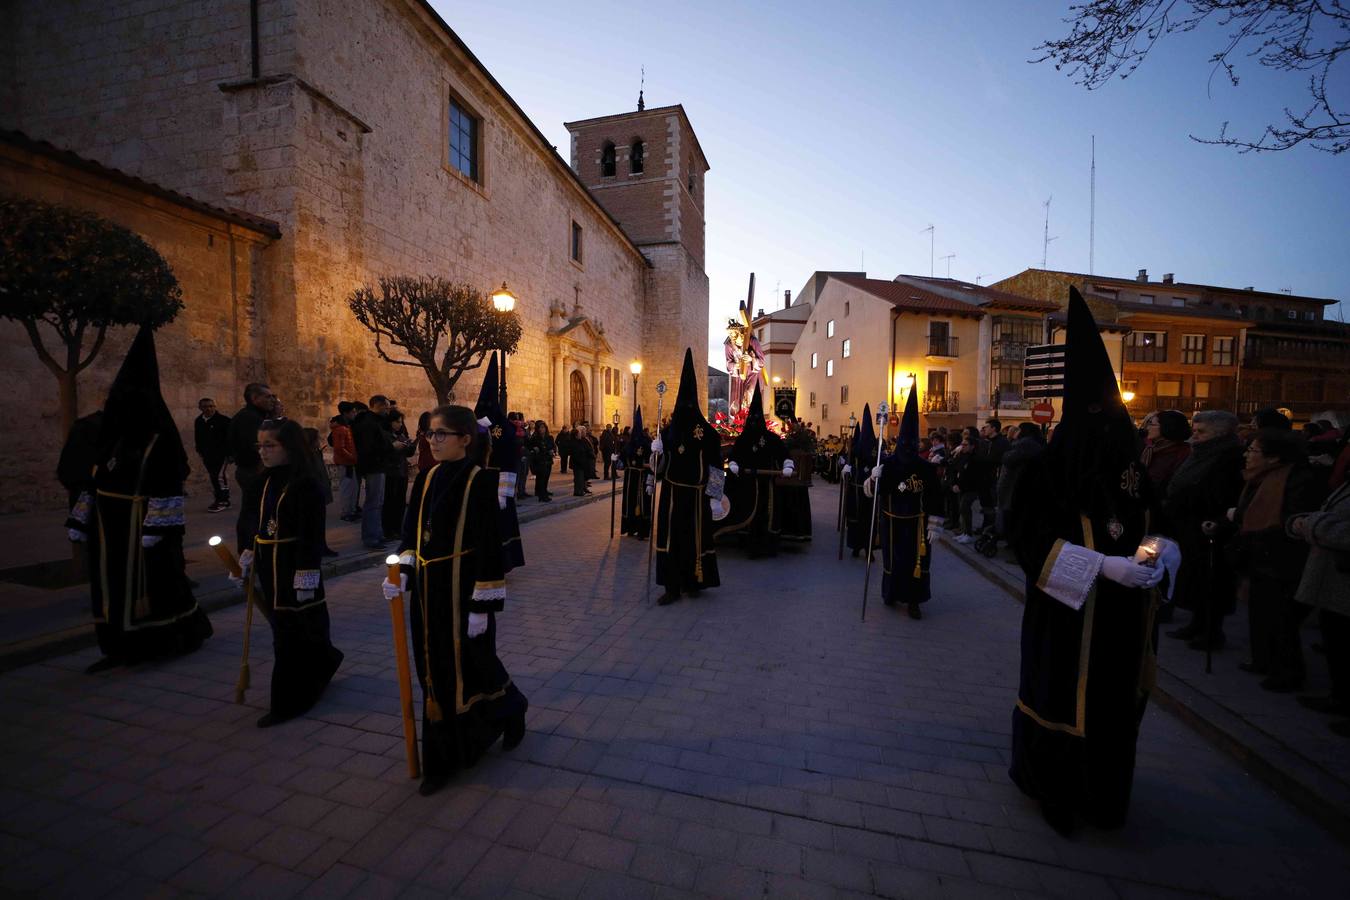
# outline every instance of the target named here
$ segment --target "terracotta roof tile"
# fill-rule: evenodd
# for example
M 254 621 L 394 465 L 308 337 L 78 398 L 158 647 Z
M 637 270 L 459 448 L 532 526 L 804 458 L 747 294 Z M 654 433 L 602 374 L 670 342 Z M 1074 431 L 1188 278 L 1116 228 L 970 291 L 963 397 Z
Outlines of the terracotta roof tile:
M 978 305 L 948 298 L 912 284 L 846 275 L 830 275 L 829 277 L 866 292 L 890 303 L 898 309 L 905 311 L 953 314 L 975 318 L 983 318 L 984 312 Z

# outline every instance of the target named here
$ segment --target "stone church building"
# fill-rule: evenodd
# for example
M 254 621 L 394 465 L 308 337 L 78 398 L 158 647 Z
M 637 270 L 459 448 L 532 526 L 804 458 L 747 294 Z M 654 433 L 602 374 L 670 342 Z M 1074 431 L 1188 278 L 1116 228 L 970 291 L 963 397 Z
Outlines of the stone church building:
M 381 361 L 345 303 L 352 289 L 387 274 L 433 274 L 489 291 L 505 281 L 516 296 L 525 334 L 508 364 L 509 406 L 551 423 L 628 420 L 634 398 L 630 362 L 642 361 L 638 400 L 654 415 L 657 381 L 676 382 L 685 346 L 702 358 L 707 343 L 708 281 L 704 269 L 704 177 L 709 165 L 681 105 L 647 108 L 570 122 L 569 160 L 562 156 L 446 22 L 423 0 L 258 0 L 252 3 L 204 3 L 199 0 L 16 0 L 5 4 L 0 41 L 0 190 L 93 210 L 142 234 L 169 260 L 182 284 L 186 309 L 158 335 L 165 394 L 190 445 L 197 398 L 208 395 L 232 413 L 247 381 L 268 381 L 293 417 L 324 430 L 337 400 L 387 393 L 413 416 L 435 401 L 422 370 Z M 1 416 L 26 425 L 0 448 L 0 471 L 31 476 L 0 480 L 0 512 L 54 504 L 64 495 L 52 476 L 61 439 L 56 385 L 17 324 L 0 321 Z M 116 331 L 80 381 L 80 413 L 99 407 L 132 333 Z M 456 386 L 456 401 L 473 404 L 483 373 L 469 370 Z

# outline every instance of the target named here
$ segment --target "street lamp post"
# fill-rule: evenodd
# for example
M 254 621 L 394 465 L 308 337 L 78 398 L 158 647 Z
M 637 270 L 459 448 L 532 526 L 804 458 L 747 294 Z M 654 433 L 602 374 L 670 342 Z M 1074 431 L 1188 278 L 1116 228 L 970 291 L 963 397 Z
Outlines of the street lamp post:
M 494 307 L 499 313 L 507 314 L 513 311 L 517 297 L 508 289 L 507 282 L 503 280 L 501 287 L 493 292 L 491 298 Z M 506 352 L 504 348 L 498 348 L 500 381 L 499 386 L 499 404 L 504 414 L 507 410 L 507 389 Z
M 642 369 L 642 362 L 635 360 L 630 365 L 630 371 L 633 381 L 633 421 L 636 425 L 636 413 L 638 402 L 638 379 Z

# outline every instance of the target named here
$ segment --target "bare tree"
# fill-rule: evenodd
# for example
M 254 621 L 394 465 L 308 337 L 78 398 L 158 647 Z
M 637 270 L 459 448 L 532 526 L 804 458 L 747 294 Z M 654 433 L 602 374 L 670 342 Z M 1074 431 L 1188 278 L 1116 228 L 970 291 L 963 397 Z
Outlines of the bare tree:
M 1303 103 L 1283 108 L 1284 121 L 1268 125 L 1256 141 L 1229 137 L 1227 121 L 1213 138 L 1190 137 L 1197 142 L 1230 146 L 1242 152 L 1286 150 L 1303 143 L 1335 155 L 1350 149 L 1350 116 L 1327 91 L 1336 63 L 1350 48 L 1350 7 L 1342 0 L 1091 0 L 1070 7 L 1069 36 L 1045 42 L 1035 49 L 1043 54 L 1032 62 L 1052 61 L 1058 71 L 1066 68 L 1075 81 L 1091 90 L 1103 86 L 1118 74 L 1123 79 L 1133 73 L 1163 35 L 1193 31 L 1207 20 L 1229 33 L 1210 59 L 1216 72 L 1222 70 L 1234 87 L 1239 84 L 1237 57 L 1254 58 L 1259 65 L 1277 71 L 1308 74 L 1307 97 Z
M 169 264 L 151 245 L 130 230 L 82 210 L 13 197 L 0 198 L 0 317 L 14 320 L 23 327 L 40 360 L 58 380 L 63 436 L 69 433 L 78 413 L 77 377 L 98 355 L 110 327 L 148 325 L 155 329 L 173 320 L 183 307 L 181 288 Z M 60 349 L 48 350 L 43 334 L 54 334 Z
M 377 287 L 364 286 L 352 292 L 348 304 L 356 318 L 375 335 L 376 349 L 382 359 L 393 364 L 422 367 L 436 395 L 438 406 L 448 402 L 454 387 L 465 371 L 479 367 L 490 350 L 501 349 L 511 353 L 518 344 L 522 331 L 518 315 L 498 312 L 484 293 L 466 284 L 453 283 L 436 276 L 380 278 Z M 391 357 L 385 343 L 403 350 L 411 359 Z

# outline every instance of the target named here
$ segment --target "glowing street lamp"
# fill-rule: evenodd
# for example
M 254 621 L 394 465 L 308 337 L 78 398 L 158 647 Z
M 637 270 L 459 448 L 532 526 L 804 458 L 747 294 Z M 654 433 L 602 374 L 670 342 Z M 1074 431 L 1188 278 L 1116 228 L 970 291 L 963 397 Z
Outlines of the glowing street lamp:
M 633 420 L 636 424 L 636 413 L 638 392 L 637 389 L 639 376 L 642 370 L 642 363 L 635 359 L 630 365 L 629 369 L 633 379 Z
M 512 312 L 517 300 L 516 295 L 507 287 L 507 283 L 504 279 L 501 286 L 491 294 L 491 301 L 496 311 L 504 315 Z M 499 387 L 499 404 L 503 413 L 507 413 L 507 390 L 506 353 L 504 349 L 498 349 L 500 378 Z

